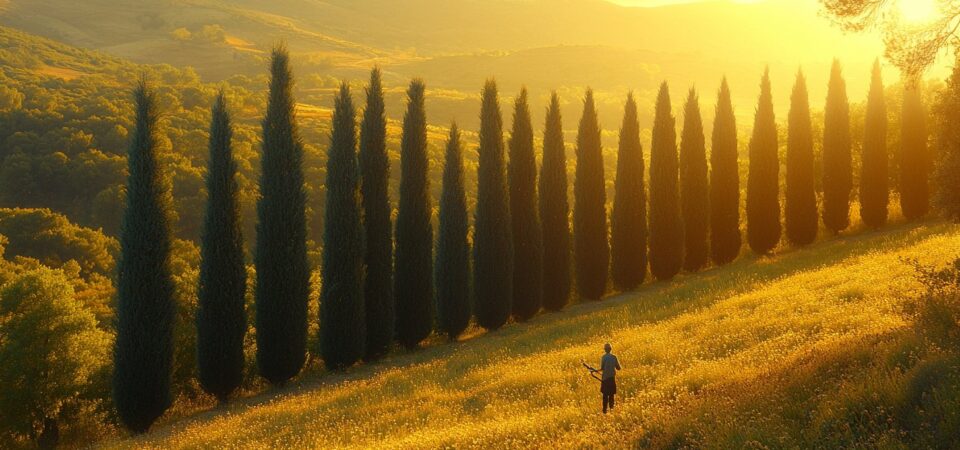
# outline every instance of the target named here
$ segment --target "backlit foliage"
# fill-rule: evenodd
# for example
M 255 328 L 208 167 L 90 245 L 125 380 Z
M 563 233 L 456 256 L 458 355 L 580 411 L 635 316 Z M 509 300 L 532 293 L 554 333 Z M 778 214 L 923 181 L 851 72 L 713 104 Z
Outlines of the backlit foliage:
M 960 2 L 953 0 L 934 0 L 935 8 L 930 17 L 918 17 L 920 23 L 914 23 L 904 18 L 904 8 L 910 8 L 913 0 L 820 0 L 829 16 L 846 29 L 856 31 L 878 28 L 882 31 L 886 52 L 885 56 L 889 59 L 908 76 L 916 77 L 933 64 L 943 50 L 956 44 L 958 38 L 957 30 L 960 25 Z

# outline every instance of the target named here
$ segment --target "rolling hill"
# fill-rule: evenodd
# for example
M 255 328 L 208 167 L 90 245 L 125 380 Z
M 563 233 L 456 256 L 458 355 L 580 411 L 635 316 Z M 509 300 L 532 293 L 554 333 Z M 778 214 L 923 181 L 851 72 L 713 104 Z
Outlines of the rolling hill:
M 618 111 L 627 90 L 636 90 L 648 97 L 664 78 L 679 92 L 694 85 L 710 98 L 724 74 L 730 79 L 735 104 L 745 119 L 753 109 L 759 76 L 766 64 L 771 68 L 778 111 L 783 113 L 797 67 L 805 68 L 815 104 L 824 97 L 830 62 L 836 57 L 844 60 L 852 99 L 865 96 L 870 64 L 883 52 L 878 39 L 871 35 L 845 35 L 818 14 L 817 2 L 772 0 L 759 3 L 705 2 L 648 8 L 629 8 L 598 0 L 268 0 L 92 0 L 81 2 L 66 0 L 3 0 L 0 4 L 0 24 L 81 47 L 95 49 L 140 63 L 167 63 L 178 67 L 191 66 L 207 81 L 223 80 L 237 74 L 255 75 L 263 72 L 265 52 L 279 40 L 285 40 L 294 52 L 298 73 L 303 77 L 315 75 L 362 80 L 372 64 L 384 67 L 387 86 L 400 86 L 413 76 L 425 76 L 429 87 L 454 90 L 475 97 L 485 78 L 497 75 L 505 92 L 514 93 L 525 83 L 534 98 L 546 97 L 553 88 L 579 94 L 587 85 L 610 98 L 600 111 Z M 895 81 L 898 73 L 888 69 L 887 77 Z M 467 123 L 476 115 L 457 115 Z
M 734 264 L 586 304 L 484 335 L 476 332 L 457 343 L 434 342 L 423 350 L 394 356 L 338 374 L 305 377 L 288 388 L 273 390 L 181 419 L 172 418 L 145 436 L 102 443 L 105 448 L 281 447 L 352 448 L 407 448 L 632 447 L 639 444 L 659 448 L 685 447 L 740 448 L 761 445 L 794 448 L 889 445 L 924 446 L 921 439 L 945 436 L 919 427 L 935 423 L 944 434 L 958 424 L 956 413 L 941 409 L 960 396 L 957 386 L 959 359 L 925 348 L 912 334 L 911 298 L 918 287 L 912 267 L 903 259 L 916 259 L 920 264 L 945 265 L 960 254 L 960 227 L 931 221 L 824 241 L 809 249 L 787 252 L 770 259 L 745 257 Z M 619 377 L 621 402 L 611 415 L 601 416 L 597 384 L 580 365 L 581 359 L 594 360 L 609 340 L 625 368 Z

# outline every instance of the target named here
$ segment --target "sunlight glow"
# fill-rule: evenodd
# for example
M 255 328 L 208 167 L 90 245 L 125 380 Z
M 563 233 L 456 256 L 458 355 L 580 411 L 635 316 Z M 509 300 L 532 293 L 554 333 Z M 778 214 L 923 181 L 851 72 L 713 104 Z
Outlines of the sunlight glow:
M 939 0 L 897 0 L 897 5 L 900 16 L 907 24 L 924 24 L 934 21 L 940 11 Z

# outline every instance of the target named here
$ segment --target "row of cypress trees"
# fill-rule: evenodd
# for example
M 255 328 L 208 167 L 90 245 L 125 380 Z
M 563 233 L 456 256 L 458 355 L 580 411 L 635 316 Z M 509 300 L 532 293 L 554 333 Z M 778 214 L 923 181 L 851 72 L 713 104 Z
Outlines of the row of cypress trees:
M 648 269 L 657 280 L 733 261 L 741 251 L 740 187 L 735 116 L 726 78 L 719 88 L 709 165 L 697 91 L 690 89 L 684 108 L 684 124 L 678 145 L 668 86 L 661 84 L 656 103 L 650 160 L 649 211 L 636 101 L 628 94 L 621 128 L 614 198 L 609 231 L 599 122 L 592 90 L 587 90 L 577 136 L 572 235 L 565 151 L 559 96 L 552 95 L 543 134 L 543 159 L 538 175 L 527 91 L 523 89 L 514 101 L 512 131 L 506 146 L 496 82 L 489 79 L 482 90 L 477 199 L 471 248 L 460 129 L 452 123 L 446 147 L 437 243 L 431 226 L 424 82 L 415 78 L 408 88 L 401 143 L 401 183 L 395 230 L 388 192 L 389 165 L 381 72 L 372 70 L 359 131 L 349 85 L 342 84 L 336 96 L 327 165 L 325 222 L 320 303 L 320 352 L 327 367 L 336 370 L 384 356 L 395 342 L 414 349 L 435 329 L 455 340 L 474 318 L 479 326 L 496 330 L 509 320 L 526 321 L 543 309 L 557 311 L 568 303 L 574 275 L 579 297 L 594 301 L 606 294 L 609 276 L 617 290 L 629 290 L 643 283 Z M 169 187 L 158 166 L 156 98 L 142 81 L 135 92 L 137 118 L 130 149 L 127 206 L 121 239 L 113 396 L 122 422 L 135 432 L 144 432 L 169 407 L 174 303 L 170 270 Z M 282 385 L 300 371 L 306 359 L 310 267 L 307 263 L 303 147 L 297 128 L 288 53 L 281 45 L 272 52 L 269 102 L 264 120 L 255 264 L 257 368 L 271 384 Z M 222 92 L 214 104 L 209 140 L 208 205 L 202 240 L 197 324 L 198 377 L 203 388 L 224 402 L 242 382 L 246 279 L 230 118 Z M 765 72 L 750 145 L 747 191 L 747 232 L 750 248 L 763 255 L 779 244 L 781 231 L 778 144 L 769 77 Z M 805 79 L 798 72 L 788 122 L 785 229 L 789 242 L 803 246 L 815 240 L 818 225 L 812 131 Z M 835 234 L 848 227 L 852 186 L 849 111 L 839 64 L 835 61 L 825 111 L 822 221 Z M 868 105 L 861 173 L 861 214 L 868 226 L 880 226 L 886 218 L 886 119 L 877 64 Z M 923 108 L 917 89 L 905 95 L 900 197 L 908 219 L 925 215 L 928 201 Z
M 174 314 L 176 308 L 170 262 L 171 245 L 170 224 L 171 188 L 159 165 L 158 117 L 156 94 L 141 79 L 134 92 L 136 119 L 128 156 L 127 203 L 122 225 L 117 292 L 117 332 L 114 349 L 113 398 L 121 422 L 136 434 L 146 432 L 171 404 Z M 257 232 L 254 260 L 257 270 L 255 294 L 257 363 L 260 374 L 271 383 L 281 385 L 300 372 L 306 356 L 310 266 L 307 262 L 304 177 L 302 169 L 303 147 L 296 125 L 289 55 L 282 45 L 272 52 L 269 102 L 264 120 Z M 214 103 L 209 140 L 209 165 L 206 180 L 209 197 L 202 235 L 196 323 L 199 385 L 223 402 L 242 382 L 244 363 L 243 343 L 247 328 L 244 302 L 246 280 L 235 162 L 231 149 L 232 127 L 222 91 Z M 338 215 L 327 214 L 326 240 L 344 245 L 327 245 L 325 260 L 348 260 L 362 249 L 362 235 L 351 235 L 350 223 L 358 224 L 356 156 L 353 150 L 352 105 L 338 100 L 335 129 L 329 159 L 339 177 L 330 184 L 328 204 L 335 204 Z M 364 321 L 360 304 L 347 297 L 363 282 L 363 265 L 359 262 L 349 269 L 323 272 L 332 281 L 323 284 L 323 317 L 337 317 L 344 332 L 358 327 L 362 338 Z M 349 355 L 364 347 L 348 335 L 332 333 L 334 327 L 323 327 L 322 349 L 336 348 L 338 354 Z M 350 362 L 331 353 L 326 364 L 336 366 Z M 353 215 L 346 214 L 352 203 Z
M 798 72 L 792 94 L 788 119 L 785 188 L 784 227 L 787 240 L 795 246 L 808 245 L 816 239 L 818 228 L 814 146 L 807 89 L 803 72 Z M 761 83 L 761 91 L 750 148 L 750 167 L 747 195 L 747 221 L 749 244 L 756 253 L 765 254 L 774 249 L 780 240 L 781 230 L 778 188 L 779 170 L 777 135 L 770 92 L 769 76 L 765 73 Z M 834 60 L 825 109 L 822 154 L 822 218 L 824 226 L 835 235 L 850 226 L 850 209 L 853 186 L 853 157 L 851 147 L 850 114 L 845 85 L 839 61 Z M 889 196 L 887 138 L 887 115 L 880 65 L 877 61 L 873 68 L 871 85 L 867 101 L 860 161 L 859 191 L 860 217 L 868 228 L 882 227 L 888 219 Z M 924 111 L 919 88 L 915 83 L 905 87 L 902 115 L 899 188 L 901 208 L 905 217 L 912 220 L 923 216 L 929 211 L 929 185 L 930 159 L 927 154 L 927 136 Z

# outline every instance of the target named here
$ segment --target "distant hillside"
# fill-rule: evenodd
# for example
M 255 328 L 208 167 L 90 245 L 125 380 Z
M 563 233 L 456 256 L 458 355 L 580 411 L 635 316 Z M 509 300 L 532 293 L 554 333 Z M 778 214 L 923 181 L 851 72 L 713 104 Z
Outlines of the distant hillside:
M 4 0 L 0 23 L 81 47 L 96 49 L 141 63 L 168 63 L 178 67 L 193 66 L 206 81 L 223 80 L 237 74 L 252 75 L 262 73 L 265 53 L 276 41 L 286 40 L 296 57 L 295 65 L 300 78 L 316 75 L 361 80 L 374 63 L 384 67 L 387 86 L 401 86 L 412 76 L 426 76 L 428 86 L 452 88 L 473 96 L 489 75 L 502 78 L 505 92 L 514 92 L 524 83 L 536 94 L 558 89 L 578 94 L 589 84 L 600 93 L 607 92 L 621 103 L 628 89 L 652 92 L 663 78 L 669 80 L 678 94 L 695 85 L 710 99 L 724 74 L 730 78 L 737 108 L 745 115 L 753 110 L 759 76 L 765 65 L 771 66 L 777 110 L 784 112 L 795 72 L 801 65 L 807 73 L 813 105 L 823 102 L 830 61 L 836 56 L 844 60 L 852 100 L 865 96 L 870 64 L 883 50 L 874 36 L 845 35 L 819 16 L 815 0 L 772 0 L 760 3 L 709 2 L 653 8 L 627 8 L 601 0 L 181 0 Z M 895 80 L 897 72 L 887 71 L 889 80 Z
M 250 77 L 237 75 L 222 83 L 203 83 L 195 71 L 166 65 L 139 65 L 118 57 L 78 48 L 0 25 L 0 208 L 47 208 L 67 216 L 73 222 L 115 236 L 119 230 L 126 178 L 126 154 L 132 123 L 131 89 L 138 78 L 145 77 L 158 93 L 161 112 L 161 159 L 173 182 L 176 237 L 197 240 L 206 196 L 204 185 L 210 108 L 219 88 L 224 88 L 235 123 L 234 154 L 238 160 L 243 224 L 249 242 L 253 242 L 260 149 L 260 124 L 266 104 L 267 78 L 265 72 Z M 329 79 L 307 79 L 297 84 L 298 121 L 305 146 L 305 165 L 312 241 L 321 242 L 326 154 L 330 129 Z M 388 91 L 388 147 L 392 166 L 390 183 L 392 195 L 398 189 L 400 124 L 405 95 L 402 88 Z M 434 201 L 439 200 L 443 149 L 449 121 L 445 118 L 428 126 L 428 146 L 431 162 L 431 191 Z M 465 97 L 440 90 L 430 90 L 428 103 L 437 109 L 475 108 Z M 473 199 L 476 160 L 475 135 L 467 130 L 463 140 L 469 146 L 465 154 L 467 189 Z M 364 96 L 359 84 L 354 91 L 354 102 L 361 106 Z

